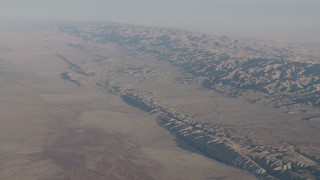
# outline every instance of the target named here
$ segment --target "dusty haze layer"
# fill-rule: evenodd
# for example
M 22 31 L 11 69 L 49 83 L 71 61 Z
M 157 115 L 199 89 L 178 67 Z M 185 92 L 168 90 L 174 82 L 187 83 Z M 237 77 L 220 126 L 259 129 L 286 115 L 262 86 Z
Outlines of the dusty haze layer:
M 160 1 L 154 0 L 89 0 L 31 0 L 27 1 L 11 0 L 2 0 L 0 8 L 0 20 L 9 22 L 14 20 L 25 21 L 67 20 L 84 21 L 107 21 L 149 25 L 165 27 L 186 28 L 206 32 L 215 33 L 219 35 L 238 35 L 248 37 L 257 37 L 267 39 L 280 39 L 319 42 L 320 32 L 319 16 L 320 2 L 317 0 L 270 0 L 266 1 L 246 0 L 200 0 L 196 1 L 192 0 L 164 0 Z

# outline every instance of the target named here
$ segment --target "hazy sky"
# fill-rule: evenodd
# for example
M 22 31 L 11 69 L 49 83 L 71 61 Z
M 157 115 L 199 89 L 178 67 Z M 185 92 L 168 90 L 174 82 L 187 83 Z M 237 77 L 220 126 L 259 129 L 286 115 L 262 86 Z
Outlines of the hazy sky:
M 109 21 L 161 26 L 172 27 L 185 28 L 226 35 L 259 36 L 263 38 L 274 37 L 282 37 L 292 39 L 320 40 L 320 0 L 0 0 L 0 20 L 4 21 L 9 19 L 13 20 L 84 20 Z

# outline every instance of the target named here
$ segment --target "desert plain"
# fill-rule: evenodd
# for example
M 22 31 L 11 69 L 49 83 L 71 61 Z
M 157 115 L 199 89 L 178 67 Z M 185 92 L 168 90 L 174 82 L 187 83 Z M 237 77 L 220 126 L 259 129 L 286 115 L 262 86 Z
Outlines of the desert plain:
M 305 121 L 301 119 L 318 114 L 318 109 L 309 107 L 308 114 L 299 112 L 291 113 L 285 110 L 275 108 L 262 103 L 251 103 L 244 98 L 252 92 L 247 92 L 237 99 L 202 86 L 198 83 L 181 83 L 176 80 L 186 75 L 183 69 L 152 57 L 131 53 L 113 43 L 100 43 L 59 31 L 53 23 L 48 25 L 36 25 L 14 26 L 0 29 L 0 179 L 9 180 L 23 179 L 28 180 L 47 180 L 126 179 L 255 179 L 260 177 L 245 168 L 214 158 L 193 143 L 158 124 L 155 115 L 144 111 L 125 102 L 122 96 L 101 85 L 107 82 L 108 86 L 141 95 L 154 101 L 157 105 L 171 108 L 182 114 L 187 114 L 196 122 L 213 124 L 226 132 L 231 132 L 231 137 L 235 134 L 241 138 L 247 137 L 262 146 L 281 147 L 289 156 L 298 148 L 319 156 L 320 140 L 320 120 Z M 293 156 L 294 160 L 318 167 L 317 160 Z M 250 151 L 240 145 L 229 143 L 230 147 L 243 154 Z

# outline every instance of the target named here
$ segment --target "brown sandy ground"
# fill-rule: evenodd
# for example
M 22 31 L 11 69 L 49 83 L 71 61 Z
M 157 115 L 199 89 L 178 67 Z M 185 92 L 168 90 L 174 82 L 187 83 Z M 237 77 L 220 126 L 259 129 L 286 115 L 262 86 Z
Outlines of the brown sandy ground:
M 54 55 L 58 53 L 65 54 L 73 53 L 74 57 L 80 59 L 84 55 L 67 45 L 68 43 L 81 40 L 49 31 L 40 31 L 36 27 L 23 31 L 1 31 L 0 36 L 2 41 L 0 45 L 1 52 L 0 59 L 0 179 L 7 180 L 26 179 L 24 180 L 63 179 L 256 179 L 250 175 L 237 169 L 231 168 L 193 152 L 184 150 L 178 147 L 175 138 L 156 124 L 152 118 L 138 110 L 125 104 L 119 97 L 106 93 L 95 87 L 81 87 L 61 79 L 60 75 L 68 66 Z

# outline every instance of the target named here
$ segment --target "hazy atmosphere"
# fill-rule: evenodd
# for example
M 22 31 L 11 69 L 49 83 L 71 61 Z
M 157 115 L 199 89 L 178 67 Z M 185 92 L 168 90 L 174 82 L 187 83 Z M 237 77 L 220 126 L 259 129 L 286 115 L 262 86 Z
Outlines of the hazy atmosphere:
M 255 180 L 320 179 L 320 0 L 122 0 L 0 0 L 0 180 L 137 180 L 203 180 L 207 179 L 226 180 Z
M 224 35 L 238 35 L 247 37 L 254 35 L 255 37 L 276 39 L 281 38 L 295 40 L 319 41 L 320 33 L 320 25 L 319 21 L 320 13 L 320 1 L 316 0 L 254 0 L 202 0 L 198 1 L 192 0 L 164 0 L 160 1 L 152 0 L 68 0 L 31 0 L 27 1 L 13 0 L 1 0 L 0 13 L 2 21 L 23 20 L 34 20 L 38 21 L 43 20 L 47 20 L 108 21 L 171 27 L 185 28 Z

